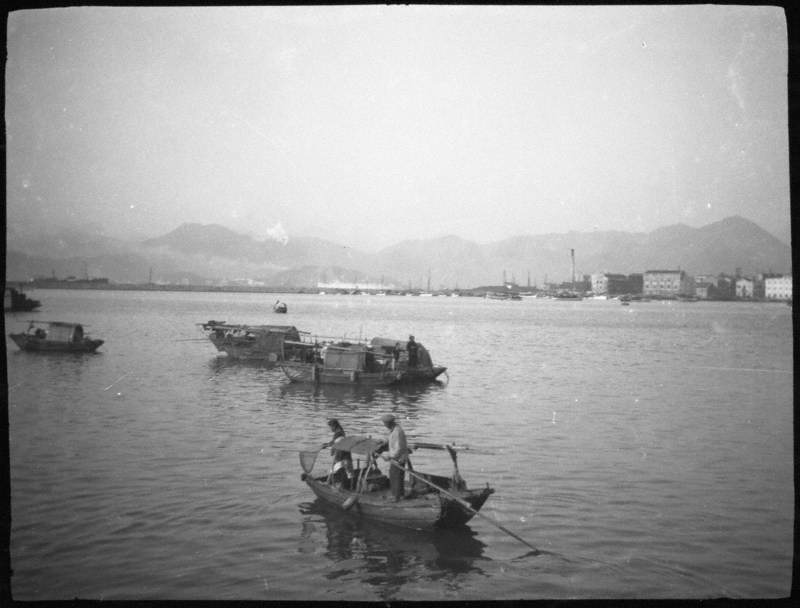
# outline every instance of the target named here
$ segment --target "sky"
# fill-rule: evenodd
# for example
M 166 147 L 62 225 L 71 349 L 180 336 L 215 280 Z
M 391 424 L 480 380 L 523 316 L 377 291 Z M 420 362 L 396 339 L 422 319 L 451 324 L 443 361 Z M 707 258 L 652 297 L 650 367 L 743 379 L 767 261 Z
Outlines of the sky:
M 645 233 L 677 222 L 697 227 L 740 214 L 789 244 L 790 228 L 786 21 L 781 7 L 688 5 L 616 6 L 360 6 L 296 7 L 71 7 L 11 12 L 8 19 L 6 80 L 7 232 L 21 233 L 72 226 L 130 239 L 163 235 L 185 222 L 214 223 L 264 239 L 314 236 L 369 251 L 406 240 L 455 235 L 484 244 L 518 235 L 615 230 Z

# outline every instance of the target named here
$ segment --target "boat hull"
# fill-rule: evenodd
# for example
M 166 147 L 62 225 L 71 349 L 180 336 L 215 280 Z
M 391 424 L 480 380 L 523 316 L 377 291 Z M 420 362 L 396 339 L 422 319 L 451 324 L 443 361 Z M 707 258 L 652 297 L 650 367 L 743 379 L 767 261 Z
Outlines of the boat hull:
M 24 334 L 10 334 L 11 338 L 22 351 L 39 352 L 93 352 L 105 342 L 103 340 L 95 339 L 87 339 L 77 342 L 66 342 L 43 339 L 34 337 L 23 333 Z
M 488 487 L 478 490 L 468 490 L 452 491 L 451 493 L 469 504 L 472 510 L 468 509 L 457 501 L 437 492 L 430 492 L 417 497 L 407 498 L 394 502 L 388 489 L 358 494 L 357 492 L 334 487 L 326 482 L 324 478 L 315 478 L 304 474 L 302 478 L 312 490 L 316 496 L 326 503 L 340 508 L 350 514 L 370 520 L 405 528 L 424 530 L 462 526 L 474 517 L 494 490 Z M 345 503 L 355 501 L 349 508 L 345 510 Z
M 24 292 L 11 288 L 6 288 L 4 295 L 4 312 L 29 312 L 41 306 L 41 303 L 37 300 L 29 298 Z
M 208 333 L 208 338 L 219 352 L 225 352 L 230 358 L 239 360 L 264 361 L 274 363 L 278 361 L 281 355 L 285 351 L 291 354 L 294 349 L 290 346 L 283 346 L 287 337 L 293 340 L 299 340 L 300 336 L 295 328 L 284 326 L 227 326 L 214 321 L 210 321 L 202 326 Z
M 372 386 L 387 386 L 399 381 L 401 373 L 389 371 L 371 372 L 341 369 L 327 369 L 318 364 L 293 362 L 283 362 L 280 366 L 290 381 L 297 383 L 330 384 Z
M 291 382 L 298 383 L 328 384 L 374 386 L 388 386 L 398 384 L 408 384 L 430 382 L 446 371 L 446 367 L 438 366 L 427 368 L 388 370 L 377 372 L 369 372 L 357 370 L 335 369 L 327 369 L 319 364 L 292 362 L 282 362 L 281 367 Z
M 441 374 L 445 373 L 447 368 L 443 366 L 433 366 L 429 368 L 417 368 L 405 369 L 401 371 L 402 374 L 397 383 L 415 383 L 430 382 L 436 380 Z

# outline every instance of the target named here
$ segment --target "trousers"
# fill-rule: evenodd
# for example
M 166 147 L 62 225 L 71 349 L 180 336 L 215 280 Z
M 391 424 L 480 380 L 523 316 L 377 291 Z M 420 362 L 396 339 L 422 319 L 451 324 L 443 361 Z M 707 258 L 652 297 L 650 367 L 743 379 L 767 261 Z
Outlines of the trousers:
M 399 500 L 404 496 L 404 492 L 405 462 L 397 461 L 401 468 L 393 465 L 390 466 L 389 476 L 391 493 L 394 498 Z

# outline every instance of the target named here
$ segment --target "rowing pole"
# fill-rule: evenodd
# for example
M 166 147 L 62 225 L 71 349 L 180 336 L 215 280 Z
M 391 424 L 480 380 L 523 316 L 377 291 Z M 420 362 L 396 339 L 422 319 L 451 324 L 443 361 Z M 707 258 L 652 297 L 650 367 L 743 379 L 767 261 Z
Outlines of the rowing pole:
M 521 537 L 506 528 L 490 517 L 476 510 L 466 501 L 450 493 L 443 488 L 419 475 L 413 471 L 407 470 L 401 465 L 391 458 L 389 461 L 391 465 L 396 467 L 434 488 L 440 492 L 456 501 L 475 515 L 479 516 L 485 519 L 490 523 L 522 543 L 529 547 L 538 554 L 540 550 Z

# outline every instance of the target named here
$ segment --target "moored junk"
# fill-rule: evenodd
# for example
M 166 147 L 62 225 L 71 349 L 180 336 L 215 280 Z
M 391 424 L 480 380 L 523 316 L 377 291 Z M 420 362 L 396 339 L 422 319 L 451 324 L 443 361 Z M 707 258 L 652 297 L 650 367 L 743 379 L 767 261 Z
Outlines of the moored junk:
M 209 339 L 220 352 L 224 352 L 233 359 L 254 360 L 261 360 L 269 362 L 277 362 L 284 347 L 284 341 L 295 342 L 301 342 L 301 332 L 295 326 L 228 324 L 223 321 L 210 320 L 205 323 L 199 324 L 206 333 Z M 293 347 L 288 347 L 290 355 L 293 351 Z
M 446 372 L 446 367 L 434 365 L 427 350 L 412 339 L 405 343 L 394 339 L 375 337 L 368 343 L 347 341 L 305 342 L 285 341 L 286 349 L 279 364 L 290 381 L 300 383 L 329 384 L 353 384 L 375 386 L 386 386 L 395 384 L 429 382 Z
M 278 313 L 287 313 L 288 309 L 288 307 L 286 303 L 279 300 L 273 305 L 273 312 Z
M 79 323 L 57 322 L 48 322 L 30 321 L 27 331 L 9 335 L 21 350 L 44 352 L 93 352 L 104 343 L 104 340 L 90 338 L 84 331 L 84 327 Z
M 6 287 L 4 291 L 4 312 L 29 312 L 41 306 L 41 302 L 37 300 L 29 298 L 23 291 L 10 287 Z
M 402 527 L 426 530 L 436 528 L 462 526 L 474 517 L 494 490 L 488 486 L 478 489 L 468 489 L 458 470 L 456 452 L 452 446 L 426 444 L 420 445 L 411 444 L 411 448 L 422 447 L 434 447 L 438 449 L 447 449 L 453 461 L 453 471 L 451 475 L 440 475 L 422 472 L 416 469 L 407 468 L 405 472 L 409 479 L 410 490 L 399 500 L 392 500 L 389 477 L 380 470 L 377 463 L 376 455 L 387 448 L 386 441 L 363 436 L 346 436 L 334 443 L 331 449 L 346 453 L 352 459 L 356 459 L 357 465 L 344 480 L 327 473 L 317 476 L 311 474 L 319 451 L 300 451 L 300 460 L 303 471 L 301 478 L 323 502 L 339 507 L 357 516 Z M 390 461 L 389 467 L 401 467 L 396 461 Z

